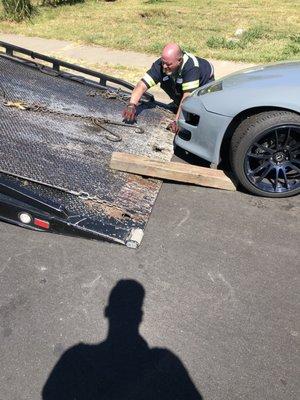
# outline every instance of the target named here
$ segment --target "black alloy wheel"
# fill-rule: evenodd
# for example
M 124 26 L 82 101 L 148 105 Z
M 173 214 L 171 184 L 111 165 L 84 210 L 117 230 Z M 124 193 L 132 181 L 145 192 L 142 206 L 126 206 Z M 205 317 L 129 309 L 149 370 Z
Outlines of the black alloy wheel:
M 268 197 L 287 197 L 300 193 L 300 116 L 291 112 L 281 111 L 271 111 L 255 115 L 242 122 L 237 129 L 233 137 L 232 142 L 231 157 L 233 169 L 240 183 L 248 190 L 252 193 Z
M 252 144 L 247 153 L 244 165 L 245 173 L 251 183 L 256 187 L 261 190 L 272 193 L 283 193 L 300 188 L 300 126 L 292 125 L 283 125 L 274 127 L 263 133 L 261 138 Z

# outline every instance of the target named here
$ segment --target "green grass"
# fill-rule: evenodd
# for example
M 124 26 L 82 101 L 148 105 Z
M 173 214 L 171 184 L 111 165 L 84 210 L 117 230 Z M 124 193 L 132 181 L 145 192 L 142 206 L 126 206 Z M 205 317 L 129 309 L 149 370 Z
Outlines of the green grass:
M 300 59 L 300 2 L 296 0 L 140 0 L 118 0 L 114 2 L 107 2 L 98 0 L 86 0 L 85 3 L 57 7 L 55 8 L 38 6 L 38 12 L 30 21 L 17 23 L 0 20 L 0 31 L 4 33 L 17 33 L 25 35 L 68 40 L 82 43 L 95 44 L 118 49 L 151 53 L 158 55 L 166 42 L 176 41 L 185 49 L 203 57 L 248 62 L 265 62 L 281 60 Z M 235 35 L 236 29 L 244 29 L 240 36 Z

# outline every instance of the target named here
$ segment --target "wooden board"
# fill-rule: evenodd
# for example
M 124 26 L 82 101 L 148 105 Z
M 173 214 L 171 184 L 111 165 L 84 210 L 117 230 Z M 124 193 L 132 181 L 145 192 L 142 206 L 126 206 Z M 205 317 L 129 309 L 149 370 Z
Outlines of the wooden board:
M 215 188 L 233 191 L 237 189 L 229 177 L 227 177 L 223 171 L 219 170 L 202 167 L 175 162 L 167 162 L 155 160 L 150 158 L 126 153 L 114 152 L 111 158 L 110 167 L 113 169 L 156 178 L 169 180 Z

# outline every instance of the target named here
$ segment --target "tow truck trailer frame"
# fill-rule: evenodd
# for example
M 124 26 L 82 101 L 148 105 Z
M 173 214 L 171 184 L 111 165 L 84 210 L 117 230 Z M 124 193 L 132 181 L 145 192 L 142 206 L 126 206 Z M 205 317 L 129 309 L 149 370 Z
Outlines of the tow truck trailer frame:
M 41 184 L 9 171 L 3 171 L 0 165 L 0 220 L 8 222 L 26 228 L 39 231 L 45 231 L 94 239 L 100 239 L 125 244 L 129 247 L 136 247 L 140 244 L 143 234 L 143 228 L 147 221 L 143 218 L 139 221 L 130 218 L 125 212 L 121 215 L 125 222 L 122 226 L 118 226 L 118 217 L 112 216 L 104 216 L 98 220 L 82 224 L 81 221 L 89 219 L 77 213 L 70 213 L 66 205 L 72 201 L 78 202 L 77 206 L 83 208 L 83 200 L 80 196 L 76 198 L 68 193 L 62 193 L 54 186 Z M 126 81 L 76 65 L 66 62 L 7 43 L 0 41 L 0 47 L 5 48 L 5 53 L 0 53 L 0 58 L 18 63 L 24 66 L 38 70 L 48 75 L 58 76 L 102 91 L 108 89 L 114 91 L 125 99 L 130 98 L 130 91 L 135 87 Z M 154 200 L 160 188 L 161 181 L 146 180 L 142 181 L 143 189 L 152 190 L 156 192 Z M 151 109 L 155 108 L 157 104 L 151 94 L 147 93 L 143 96 L 142 103 Z M 72 73 L 75 71 L 85 75 L 81 76 Z M 138 178 L 140 183 L 142 178 Z M 3 136 L 6 133 L 2 131 Z M 152 197 L 152 206 L 154 202 Z

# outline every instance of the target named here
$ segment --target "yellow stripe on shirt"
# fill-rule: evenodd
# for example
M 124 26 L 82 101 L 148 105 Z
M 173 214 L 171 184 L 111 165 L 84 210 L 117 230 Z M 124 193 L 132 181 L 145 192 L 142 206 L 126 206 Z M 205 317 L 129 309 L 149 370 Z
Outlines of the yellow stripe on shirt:
M 182 89 L 183 91 L 195 89 L 199 87 L 199 80 L 194 80 L 196 81 L 187 82 L 182 84 Z
M 147 73 L 146 73 L 142 79 L 147 83 L 149 87 L 155 86 L 156 84 L 152 77 Z

